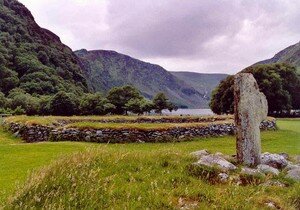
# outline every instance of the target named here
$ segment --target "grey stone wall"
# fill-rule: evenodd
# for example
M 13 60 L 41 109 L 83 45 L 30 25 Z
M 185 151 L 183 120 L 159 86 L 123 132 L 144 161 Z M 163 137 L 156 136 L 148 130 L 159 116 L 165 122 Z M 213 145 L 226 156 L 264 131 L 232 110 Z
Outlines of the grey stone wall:
M 186 128 L 177 127 L 165 130 L 142 130 L 134 129 L 136 130 L 122 129 L 86 129 L 82 130 L 74 128 L 62 128 L 60 129 L 53 126 L 43 126 L 39 125 L 31 126 L 11 122 L 7 123 L 4 122 L 4 127 L 16 135 L 20 136 L 24 141 L 29 142 L 52 141 L 80 141 L 104 143 L 119 143 L 142 142 L 164 142 L 185 141 L 195 137 L 221 136 L 235 134 L 235 125 L 232 123 L 217 124 L 219 125 L 209 124 L 206 126 Z M 276 120 L 270 120 L 261 122 L 261 129 L 266 130 L 276 129 Z

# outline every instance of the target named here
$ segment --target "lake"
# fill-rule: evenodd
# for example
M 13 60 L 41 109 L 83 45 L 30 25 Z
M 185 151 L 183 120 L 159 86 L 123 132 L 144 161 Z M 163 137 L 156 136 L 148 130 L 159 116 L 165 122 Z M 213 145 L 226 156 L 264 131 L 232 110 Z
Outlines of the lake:
M 168 110 L 164 110 L 163 113 L 165 115 L 193 115 L 191 116 L 200 115 L 214 115 L 214 113 L 209 109 L 178 109 L 177 111 L 169 112 Z

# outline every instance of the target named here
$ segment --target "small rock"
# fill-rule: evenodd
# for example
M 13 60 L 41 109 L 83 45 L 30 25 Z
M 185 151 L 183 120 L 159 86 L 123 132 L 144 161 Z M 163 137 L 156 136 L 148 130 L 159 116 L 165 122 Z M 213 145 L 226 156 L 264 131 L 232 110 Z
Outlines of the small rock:
M 276 175 L 276 176 L 280 174 L 278 173 L 280 173 L 278 169 L 275 168 L 268 165 L 262 164 L 261 164 L 257 166 L 258 171 L 265 174 L 269 174 Z
M 256 169 L 254 169 L 247 167 L 243 167 L 241 170 L 241 174 L 252 175 L 263 175 L 263 173 L 262 173 Z
M 145 143 L 145 141 L 139 140 L 138 139 L 138 143 Z
M 97 134 L 98 136 L 103 134 L 104 133 L 100 130 L 97 130 L 96 132 L 96 136 Z
M 275 168 L 280 169 L 284 168 L 288 165 L 288 161 L 287 160 L 284 156 L 277 154 L 273 154 L 266 152 L 261 155 L 261 163 L 267 165 L 271 166 Z
M 19 131 L 16 132 L 12 135 L 15 137 L 19 137 L 20 136 Z
M 294 168 L 296 169 L 289 170 L 287 173 L 286 177 L 289 178 L 294 179 L 292 180 L 300 181 L 300 168 Z
M 87 136 L 83 139 L 85 139 L 85 141 L 89 142 L 91 138 L 90 136 Z
M 224 183 L 225 182 L 227 182 L 229 178 L 229 175 L 225 173 L 222 173 L 218 174 L 218 177 L 220 181 Z
M 270 208 L 275 209 L 277 209 L 276 204 L 274 202 L 270 201 L 268 202 L 266 202 L 265 205 Z
M 196 164 L 204 165 L 212 167 L 215 166 L 224 171 L 235 170 L 237 169 L 237 167 L 223 158 L 219 156 L 210 154 L 212 155 L 210 155 L 202 156 L 198 162 Z
M 200 150 L 190 153 L 191 155 L 197 157 L 197 158 L 201 158 L 202 156 L 209 155 L 209 152 L 205 149 L 201 150 Z

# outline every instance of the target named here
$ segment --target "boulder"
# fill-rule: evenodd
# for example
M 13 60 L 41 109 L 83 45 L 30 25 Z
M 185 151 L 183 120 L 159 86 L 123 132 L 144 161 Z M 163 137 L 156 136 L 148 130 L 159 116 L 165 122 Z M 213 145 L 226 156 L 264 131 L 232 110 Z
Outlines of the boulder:
M 199 165 L 203 165 L 211 167 L 215 167 L 214 166 L 222 170 L 222 171 L 226 171 L 235 170 L 237 169 L 237 167 L 223 158 L 217 155 L 212 155 L 212 154 L 210 155 L 202 156 L 198 162 L 195 164 Z
M 261 155 L 261 163 L 267 165 L 271 166 L 275 168 L 280 169 L 284 168 L 288 165 L 288 161 L 287 160 L 283 155 L 277 154 L 273 154 L 266 152 Z
M 205 149 L 201 150 L 200 150 L 190 153 L 191 155 L 196 157 L 200 159 L 202 156 L 209 155 L 210 153 Z
M 268 165 L 262 164 L 261 164 L 257 166 L 258 171 L 265 174 L 269 174 L 276 175 L 276 176 L 280 174 L 278 173 L 280 173 L 278 169 L 275 168 Z
M 267 117 L 268 110 L 268 106 L 266 98 L 264 94 L 260 91 L 257 83 L 252 74 L 248 73 L 240 73 L 235 75 L 234 82 L 234 102 L 235 122 L 237 130 L 237 159 L 239 163 L 251 166 L 255 166 L 260 164 L 261 147 L 260 132 L 259 126 L 262 121 Z
M 296 169 L 289 170 L 287 173 L 286 177 L 297 181 L 300 181 L 300 168 L 294 168 Z

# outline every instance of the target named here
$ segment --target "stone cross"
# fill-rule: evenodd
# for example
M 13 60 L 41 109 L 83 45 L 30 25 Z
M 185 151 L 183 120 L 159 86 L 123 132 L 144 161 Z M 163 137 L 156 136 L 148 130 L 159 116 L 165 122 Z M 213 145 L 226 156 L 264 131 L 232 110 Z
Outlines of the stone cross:
M 251 166 L 255 166 L 261 163 L 261 150 L 260 129 L 259 127 L 261 122 L 267 117 L 268 110 L 268 106 L 267 101 L 265 96 L 261 91 L 260 93 L 258 85 L 252 74 L 248 73 L 240 73 L 235 75 L 234 82 L 234 102 L 235 122 L 237 130 L 236 148 L 237 150 L 237 159 L 239 163 Z

